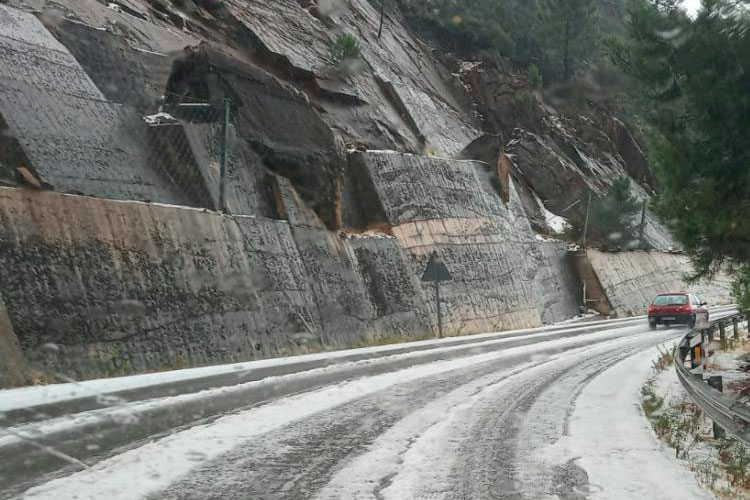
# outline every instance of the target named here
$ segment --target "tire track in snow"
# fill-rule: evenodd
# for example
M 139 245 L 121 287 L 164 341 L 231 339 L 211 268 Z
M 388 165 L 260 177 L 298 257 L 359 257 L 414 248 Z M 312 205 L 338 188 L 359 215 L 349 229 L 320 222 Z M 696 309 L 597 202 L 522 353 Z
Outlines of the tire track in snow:
M 383 500 L 448 498 L 462 479 L 450 476 L 456 458 L 467 454 L 467 450 L 486 446 L 483 436 L 469 435 L 467 423 L 484 401 L 492 401 L 493 413 L 501 422 L 515 409 L 515 404 L 533 396 L 555 380 L 559 373 L 555 366 L 561 364 L 567 367 L 575 366 L 583 359 L 600 357 L 602 350 L 622 352 L 624 344 L 633 343 L 631 338 L 611 340 L 604 348 L 598 345 L 565 353 L 542 363 L 527 365 L 507 373 L 499 373 L 477 380 L 440 400 L 436 400 L 405 418 L 374 442 L 367 453 L 358 457 L 339 471 L 326 488 L 316 496 L 316 500 L 383 499 Z M 509 404 L 503 410 L 495 408 L 499 398 Z M 481 498 L 469 493 L 456 498 Z
M 550 370 L 524 366 L 529 369 L 516 374 L 503 373 L 526 363 L 552 363 L 606 346 L 620 349 L 634 339 L 645 338 L 655 344 L 654 333 L 609 332 L 436 362 L 365 378 L 290 397 L 256 408 L 225 416 L 211 423 L 188 429 L 105 460 L 89 470 L 50 482 L 28 491 L 28 498 L 99 498 L 125 499 L 150 497 L 162 499 L 246 498 L 251 499 L 310 499 L 319 491 L 325 494 L 343 471 L 352 471 L 359 458 L 378 450 L 385 450 L 384 456 L 396 472 L 390 485 L 379 481 L 389 474 L 382 474 L 377 461 L 362 468 L 362 476 L 350 477 L 349 485 L 367 484 L 361 496 L 341 494 L 340 499 L 374 498 L 374 483 L 382 484 L 381 495 L 390 499 L 396 484 L 404 483 L 404 464 L 424 451 L 439 450 L 432 463 L 451 465 L 436 469 L 438 475 L 424 475 L 434 471 L 414 466 L 412 479 L 428 478 L 428 483 L 449 473 L 455 459 L 468 451 L 462 440 L 480 448 L 487 447 L 486 438 L 445 431 L 468 428 L 461 415 L 472 416 L 474 402 L 487 401 L 497 387 L 487 388 L 488 384 L 507 385 L 521 391 L 516 396 L 524 400 L 524 390 L 533 385 L 538 390 L 555 379 Z M 492 466 L 500 469 L 507 468 L 507 460 L 494 460 Z M 431 432 L 436 435 L 434 445 L 421 437 Z M 520 376 L 526 383 L 507 382 Z M 453 456 L 442 452 L 447 449 L 455 449 Z M 446 416 L 454 416 L 446 428 Z M 411 447 L 403 447 L 414 437 Z

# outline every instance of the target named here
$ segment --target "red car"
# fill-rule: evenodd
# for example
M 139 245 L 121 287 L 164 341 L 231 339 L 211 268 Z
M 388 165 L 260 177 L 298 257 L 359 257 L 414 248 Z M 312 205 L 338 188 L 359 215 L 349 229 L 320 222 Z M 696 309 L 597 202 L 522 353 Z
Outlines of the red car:
M 708 322 L 709 314 L 707 306 L 707 302 L 694 293 L 681 293 L 670 293 L 658 295 L 648 309 L 648 320 L 650 328 L 654 329 L 660 324 L 668 325 L 673 324 L 685 324 L 692 328 L 695 326 L 697 320 L 702 319 Z

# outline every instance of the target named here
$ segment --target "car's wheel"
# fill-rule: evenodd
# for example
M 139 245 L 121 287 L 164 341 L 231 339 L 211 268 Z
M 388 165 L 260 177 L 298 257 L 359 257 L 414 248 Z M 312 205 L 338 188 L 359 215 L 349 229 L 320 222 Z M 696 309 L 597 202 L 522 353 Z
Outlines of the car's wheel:
M 695 327 L 696 323 L 696 315 L 692 315 L 688 322 L 688 326 L 691 330 L 692 329 Z
M 655 319 L 649 319 L 649 327 L 651 330 L 655 330 L 657 327 L 657 323 Z

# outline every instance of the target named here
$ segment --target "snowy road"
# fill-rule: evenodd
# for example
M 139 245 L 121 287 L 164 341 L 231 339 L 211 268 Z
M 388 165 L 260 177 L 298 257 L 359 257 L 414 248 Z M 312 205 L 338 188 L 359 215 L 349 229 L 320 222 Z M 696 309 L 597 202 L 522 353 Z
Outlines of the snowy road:
M 16 423 L 11 436 L 0 437 L 0 459 L 8 465 L 10 451 L 26 449 L 27 462 L 10 473 L 0 470 L 0 484 L 5 485 L 3 496 L 43 499 L 354 499 L 634 499 L 709 498 L 659 444 L 639 411 L 639 389 L 656 354 L 655 345 L 674 342 L 686 331 L 675 328 L 651 332 L 642 320 L 543 329 L 518 336 L 511 333 L 419 344 L 423 348 L 393 347 L 321 355 L 338 360 L 304 370 L 197 392 L 123 403 L 111 408 L 90 409 L 51 421 Z M 207 417 L 199 410 L 194 420 L 144 437 L 142 426 L 173 411 L 183 411 L 234 400 L 234 409 Z M 32 451 L 19 435 L 35 433 L 39 441 L 57 450 L 64 449 L 85 464 L 52 465 L 35 472 L 33 460 L 40 460 L 44 450 Z M 24 398 L 38 398 L 38 393 L 10 393 L 5 403 L 10 415 L 21 406 Z M 84 453 L 74 442 L 99 449 L 100 453 Z M 111 412 L 124 412 L 129 418 L 113 419 Z M 89 427 L 99 420 L 99 436 Z M 133 439 L 114 439 L 118 432 Z M 265 368 L 285 362 L 266 362 Z M 132 388 L 134 380 L 121 382 Z

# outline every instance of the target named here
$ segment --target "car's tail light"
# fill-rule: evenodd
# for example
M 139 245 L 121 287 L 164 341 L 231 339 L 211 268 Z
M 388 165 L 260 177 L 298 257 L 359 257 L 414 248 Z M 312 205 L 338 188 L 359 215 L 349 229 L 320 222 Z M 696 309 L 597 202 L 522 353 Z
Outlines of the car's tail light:
M 691 306 L 689 305 L 683 305 L 680 309 L 681 312 L 691 312 Z
M 656 308 L 652 305 L 653 306 L 649 306 L 647 312 L 648 310 L 648 314 L 651 314 L 655 312 L 656 310 Z

